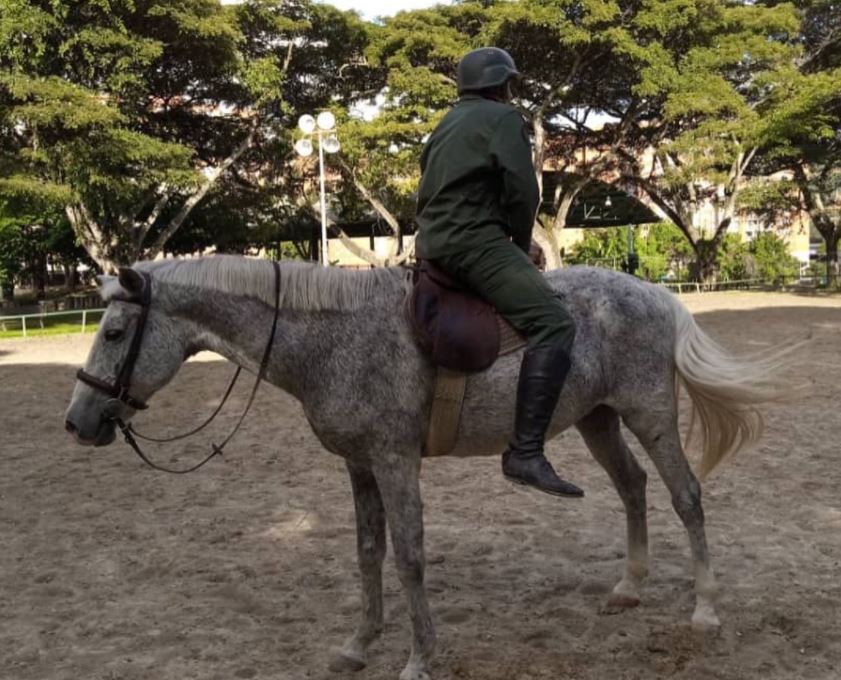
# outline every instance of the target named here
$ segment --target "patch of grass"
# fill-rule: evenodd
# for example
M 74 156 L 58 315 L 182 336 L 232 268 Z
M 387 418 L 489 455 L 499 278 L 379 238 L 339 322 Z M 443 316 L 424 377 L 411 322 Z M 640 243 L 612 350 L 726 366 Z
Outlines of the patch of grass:
M 28 324 L 26 338 L 34 337 L 68 335 L 73 335 L 81 333 L 81 324 L 63 323 L 41 328 L 39 327 L 31 328 Z M 4 331 L 0 330 L 0 339 L 17 338 L 23 337 L 23 330 L 10 330 Z M 95 332 L 99 325 L 94 323 L 90 323 L 86 325 L 85 334 Z
M 26 337 L 36 337 L 79 334 L 82 330 L 81 312 L 76 315 L 71 315 L 55 317 L 45 317 L 42 321 L 36 317 L 26 318 Z M 17 338 L 24 337 L 20 318 L 12 318 L 0 323 L 0 339 Z M 85 329 L 86 334 L 95 332 L 102 315 L 102 312 L 92 313 L 88 312 Z

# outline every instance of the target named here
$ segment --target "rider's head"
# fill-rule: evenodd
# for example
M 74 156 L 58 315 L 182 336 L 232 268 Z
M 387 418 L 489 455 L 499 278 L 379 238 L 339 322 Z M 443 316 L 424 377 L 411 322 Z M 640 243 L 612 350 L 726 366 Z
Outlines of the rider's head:
M 489 99 L 506 102 L 510 102 L 513 97 L 512 84 L 520 75 L 516 68 L 515 62 L 508 52 L 499 48 L 491 47 L 485 47 L 470 52 L 462 58 L 457 67 L 457 85 L 459 95 L 466 94 L 476 94 Z

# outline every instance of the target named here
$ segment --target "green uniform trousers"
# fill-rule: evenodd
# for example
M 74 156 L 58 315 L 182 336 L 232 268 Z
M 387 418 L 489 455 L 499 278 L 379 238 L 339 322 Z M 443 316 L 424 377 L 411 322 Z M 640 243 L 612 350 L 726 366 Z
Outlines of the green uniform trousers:
M 483 245 L 465 252 L 443 256 L 435 259 L 435 264 L 485 299 L 517 330 L 527 336 L 529 347 L 545 344 L 559 345 L 570 355 L 575 333 L 574 322 L 557 293 L 550 287 L 542 274 L 519 247 L 504 239 L 494 239 Z

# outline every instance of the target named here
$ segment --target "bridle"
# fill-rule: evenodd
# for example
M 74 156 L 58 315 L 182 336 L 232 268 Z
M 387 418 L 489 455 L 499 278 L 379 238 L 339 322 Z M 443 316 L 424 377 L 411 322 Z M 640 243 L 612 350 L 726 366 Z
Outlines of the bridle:
M 243 368 L 238 367 L 221 401 L 209 418 L 191 431 L 170 438 L 155 438 L 142 435 L 119 417 L 120 405 L 124 405 L 134 410 L 144 410 L 149 407 L 145 402 L 131 395 L 131 380 L 139 354 L 151 304 L 152 290 L 152 280 L 149 274 L 141 271 L 144 285 L 139 296 L 132 298 L 114 298 L 114 300 L 139 305 L 141 309 L 128 352 L 113 384 L 88 373 L 83 369 L 78 369 L 76 376 L 79 381 L 111 397 L 103 406 L 103 415 L 119 427 L 126 441 L 144 462 L 154 469 L 174 474 L 183 474 L 197 470 L 217 455 L 221 456 L 224 448 L 237 433 L 252 405 L 260 384 L 264 380 L 277 329 L 280 307 L 280 266 L 273 260 L 274 276 L 274 316 L 268 341 L 264 351 L 257 377 L 245 408 L 233 430 L 219 446 L 211 442 L 211 453 L 199 463 L 187 469 L 179 470 L 163 467 L 151 461 L 138 445 L 135 437 L 158 443 L 167 443 L 183 439 L 199 432 L 212 422 L 221 410 L 231 393 Z
M 139 298 L 119 298 L 119 301 L 136 304 L 141 307 L 141 312 L 125 359 L 114 383 L 110 383 L 88 373 L 81 368 L 77 372 L 76 376 L 78 380 L 108 395 L 114 400 L 136 410 L 144 410 L 149 407 L 145 402 L 130 395 L 131 379 L 139 353 L 151 303 L 151 278 L 147 272 L 140 272 L 144 282 Z

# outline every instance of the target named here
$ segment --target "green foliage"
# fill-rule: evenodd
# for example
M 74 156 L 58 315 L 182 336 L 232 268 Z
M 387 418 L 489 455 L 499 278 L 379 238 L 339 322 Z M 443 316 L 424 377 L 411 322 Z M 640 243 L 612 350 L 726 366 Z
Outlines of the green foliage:
M 772 232 L 766 231 L 759 234 L 750 242 L 745 242 L 736 234 L 726 234 L 718 250 L 718 279 L 722 281 L 734 281 L 750 279 L 758 279 L 768 283 L 782 283 L 789 282 L 797 277 L 800 269 L 798 260 L 789 254 L 784 240 Z
M 753 241 L 744 242 L 738 234 L 726 234 L 717 249 L 717 278 L 723 282 L 757 278 L 770 283 L 790 281 L 799 274 L 799 261 L 788 253 L 785 241 L 768 230 L 759 234 Z M 667 279 L 683 279 L 688 273 L 687 265 L 695 254 L 679 229 L 668 223 L 661 224 L 639 227 L 634 230 L 634 248 L 639 258 L 640 266 L 637 275 L 650 281 L 661 281 Z M 585 230 L 583 241 L 576 244 L 567 262 L 574 264 L 592 264 L 610 267 L 623 266 L 628 256 L 627 229 L 610 228 Z
M 754 274 L 752 263 L 749 259 L 749 245 L 743 242 L 740 236 L 736 234 L 726 234 L 722 240 L 718 250 L 718 279 L 722 281 L 738 281 L 753 278 Z
M 686 264 L 692 256 L 692 248 L 678 228 L 668 222 L 649 226 L 646 233 L 645 228 L 635 230 L 635 247 L 640 259 L 640 269 L 638 274 L 650 281 L 658 281 L 668 278 L 681 278 L 686 268 Z
M 785 193 L 785 201 L 776 201 L 769 203 L 767 212 L 783 215 L 802 211 L 808 213 L 814 226 L 824 239 L 827 254 L 826 273 L 831 286 L 838 281 L 837 243 L 841 237 L 841 14 L 836 3 L 831 0 L 801 0 L 796 3 L 802 18 L 800 41 L 803 53 L 798 61 L 780 70 L 780 77 L 768 96 L 771 113 L 764 118 L 762 129 L 762 152 L 757 172 L 766 175 L 784 170 L 797 190 Z
M 685 272 L 687 260 L 691 257 L 692 251 L 684 236 L 674 225 L 667 223 L 639 226 L 634 229 L 634 249 L 639 258 L 640 264 L 637 275 L 650 281 L 660 281 L 667 278 L 680 278 L 680 273 Z M 584 239 L 573 247 L 571 255 L 568 259 L 568 263 L 594 264 L 612 267 L 626 263 L 628 255 L 628 243 L 627 230 L 623 228 L 585 229 Z
M 16 279 L 23 269 L 24 263 L 29 253 L 29 246 L 23 226 L 17 221 L 4 217 L 0 217 L 0 298 L 10 297 L 14 287 Z
M 275 180 L 290 173 L 292 130 L 298 115 L 355 100 L 381 76 L 362 66 L 362 54 L 368 43 L 368 27 L 356 15 L 304 0 L 253 0 L 225 7 L 216 0 L 110 0 L 106 1 L 0 0 L 0 199 L 22 190 L 58 193 L 74 215 L 78 236 L 104 266 L 142 256 L 145 246 L 165 238 L 182 223 L 181 206 L 208 181 L 205 172 L 233 158 L 242 169 L 237 176 L 211 180 L 227 186 L 209 195 L 257 197 L 265 188 L 266 177 Z M 286 183 L 284 204 L 298 201 L 298 186 Z M 259 123 L 267 110 L 273 111 L 273 129 Z M 254 140 L 244 154 L 240 146 L 245 139 Z
M 837 9 L 832 0 L 798 0 L 797 11 L 790 3 L 695 0 L 516 0 L 482 0 L 401 13 L 373 25 L 328 5 L 302 0 L 250 0 L 225 7 L 215 0 L 0 0 L 0 198 L 3 218 L 25 229 L 47 210 L 56 229 L 64 223 L 64 208 L 85 205 L 101 234 L 94 239 L 82 225 L 76 234 L 104 260 L 125 260 L 142 254 L 144 245 L 164 236 L 186 200 L 205 181 L 205 170 L 219 166 L 257 126 L 253 146 L 220 178 L 171 240 L 170 250 L 180 253 L 214 244 L 225 250 L 240 250 L 258 242 L 273 243 L 280 223 L 300 223 L 313 201 L 313 163 L 301 163 L 292 151 L 297 116 L 329 108 L 337 114 L 342 152 L 327 159 L 334 195 L 344 218 L 363 217 L 375 206 L 404 221 L 412 216 L 423 141 L 455 98 L 455 67 L 464 52 L 487 43 L 511 51 L 524 75 L 518 105 L 545 131 L 547 160 L 559 167 L 574 166 L 581 148 L 602 149 L 605 156 L 576 171 L 633 177 L 682 229 L 654 227 L 635 243 L 645 276 L 657 280 L 691 252 L 714 262 L 716 241 L 694 231 L 698 199 L 736 196 L 742 185 L 732 179 L 734 165 L 760 145 L 764 169 L 789 168 L 805 159 L 804 182 L 826 205 L 839 183 L 839 93 L 841 89 Z M 793 193 L 789 184 L 751 189 L 739 203 L 773 218 L 803 187 Z M 575 256 L 624 254 L 624 234 L 614 230 L 604 237 L 589 234 Z M 724 238 L 727 276 L 738 270 L 738 246 Z M 636 161 L 653 146 L 661 163 L 655 174 Z M 608 114 L 616 121 L 598 129 L 588 127 L 590 113 Z M 377 103 L 378 114 L 368 121 L 359 116 L 359 104 Z
M 754 276 L 758 277 L 765 281 L 777 283 L 789 281 L 798 276 L 800 267 L 799 261 L 788 253 L 785 241 L 771 232 L 761 232 L 750 244 L 750 253 L 754 266 Z

